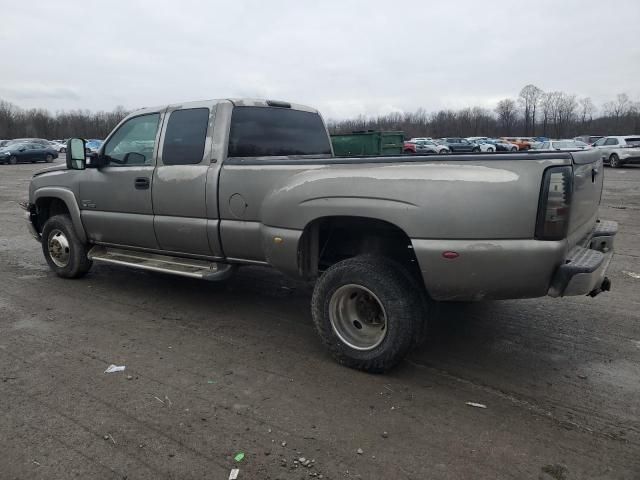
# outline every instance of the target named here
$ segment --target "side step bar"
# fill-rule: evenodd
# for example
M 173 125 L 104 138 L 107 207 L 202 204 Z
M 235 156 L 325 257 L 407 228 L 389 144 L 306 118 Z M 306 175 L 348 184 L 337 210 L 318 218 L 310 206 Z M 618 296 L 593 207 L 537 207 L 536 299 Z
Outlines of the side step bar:
M 178 275 L 212 281 L 224 280 L 230 277 L 236 269 L 235 265 L 211 262 L 209 261 L 163 255 L 144 252 L 100 246 L 94 246 L 88 253 L 88 258 L 94 261 L 146 270 Z

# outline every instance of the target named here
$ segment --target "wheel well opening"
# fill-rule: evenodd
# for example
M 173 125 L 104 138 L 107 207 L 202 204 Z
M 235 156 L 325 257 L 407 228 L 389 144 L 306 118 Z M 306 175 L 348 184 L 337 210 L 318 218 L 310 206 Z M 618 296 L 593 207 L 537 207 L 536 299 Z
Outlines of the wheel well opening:
M 388 257 L 408 267 L 410 272 L 420 275 L 419 267 L 413 249 L 411 241 L 407 234 L 397 226 L 385 221 L 371 218 L 337 216 L 335 217 L 325 217 L 314 221 L 305 228 L 300 244 L 299 255 L 299 262 L 301 273 L 305 278 L 314 278 L 334 264 L 345 259 L 364 254 L 372 254 Z
M 46 198 L 41 198 L 36 201 L 36 205 L 37 223 L 36 227 L 39 233 L 41 232 L 44 225 L 48 219 L 56 215 L 65 214 L 69 214 L 69 210 L 65 202 L 57 198 L 45 197 Z

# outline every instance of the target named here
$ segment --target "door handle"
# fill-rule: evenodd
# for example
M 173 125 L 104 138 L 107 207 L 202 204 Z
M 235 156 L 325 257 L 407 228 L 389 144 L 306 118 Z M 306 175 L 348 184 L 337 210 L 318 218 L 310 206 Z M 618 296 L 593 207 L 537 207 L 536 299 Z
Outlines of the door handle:
M 138 189 L 148 189 L 150 185 L 149 179 L 145 177 L 139 177 L 135 179 L 135 188 Z

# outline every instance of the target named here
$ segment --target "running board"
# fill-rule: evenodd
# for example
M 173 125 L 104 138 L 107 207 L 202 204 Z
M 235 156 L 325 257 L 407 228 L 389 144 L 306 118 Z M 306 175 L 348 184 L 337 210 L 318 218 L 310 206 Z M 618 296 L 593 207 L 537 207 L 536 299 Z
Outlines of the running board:
M 212 281 L 226 280 L 235 271 L 235 265 L 211 262 L 206 260 L 201 260 L 157 254 L 102 246 L 94 246 L 88 253 L 88 258 L 92 261 L 124 266 L 152 271 L 172 274 Z

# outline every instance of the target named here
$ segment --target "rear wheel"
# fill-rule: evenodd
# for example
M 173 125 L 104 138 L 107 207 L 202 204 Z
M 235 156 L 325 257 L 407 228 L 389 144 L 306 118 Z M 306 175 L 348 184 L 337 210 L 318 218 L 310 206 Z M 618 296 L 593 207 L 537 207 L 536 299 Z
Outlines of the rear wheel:
M 518 147 L 514 146 L 512 148 L 511 146 L 511 150 L 512 152 L 516 152 L 518 151 Z
M 613 168 L 617 168 L 621 167 L 621 164 L 619 158 L 617 154 L 614 153 L 610 155 L 609 161 L 609 165 Z
M 9 163 L 13 165 L 17 164 L 17 157 L 14 155 L 9 158 Z
M 488 147 L 490 148 L 487 148 L 487 152 L 492 153 L 494 152 L 494 149 L 492 147 Z
M 47 220 L 43 228 L 42 235 L 42 247 L 45 258 L 50 267 L 58 276 L 66 278 L 77 278 L 83 276 L 90 268 L 92 263 L 87 256 L 87 246 L 80 241 L 77 236 L 71 220 L 68 215 L 55 215 Z
M 66 153 L 66 147 L 65 149 L 64 147 L 60 149 L 60 153 Z
M 314 289 L 312 300 L 312 315 L 317 330 L 322 340 L 336 360 L 345 366 L 375 373 L 387 371 L 399 363 L 420 338 L 425 310 L 424 296 L 407 270 L 400 265 L 386 258 L 368 255 L 362 255 L 339 262 L 328 269 L 319 279 Z
M 48 163 L 52 163 L 53 161 L 53 156 L 51 154 L 47 154 L 45 160 Z
M 472 151 L 472 153 L 479 153 L 481 151 L 480 148 L 473 148 Z

